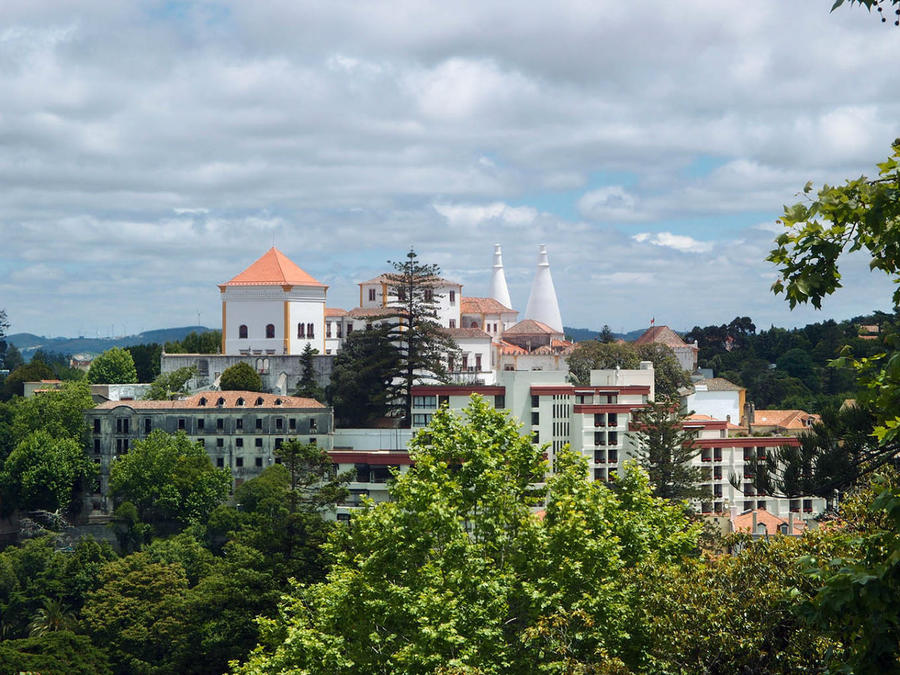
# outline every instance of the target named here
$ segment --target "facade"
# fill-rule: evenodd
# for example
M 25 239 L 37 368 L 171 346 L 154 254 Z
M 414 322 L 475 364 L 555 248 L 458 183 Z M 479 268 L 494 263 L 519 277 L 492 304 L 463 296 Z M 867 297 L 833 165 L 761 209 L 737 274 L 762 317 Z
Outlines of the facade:
M 309 345 L 325 354 L 325 303 L 327 288 L 292 262 L 280 251 L 273 247 L 239 275 L 219 286 L 222 296 L 222 353 L 227 355 L 264 356 L 299 354 Z
M 741 422 L 741 415 L 744 410 L 746 401 L 746 389 L 723 378 L 708 378 L 692 382 L 693 392 L 683 398 L 686 409 L 702 415 L 708 415 L 715 419 L 728 421 L 736 425 Z
M 331 409 L 312 399 L 239 391 L 204 391 L 179 401 L 109 401 L 85 412 L 90 435 L 90 452 L 100 471 L 98 490 L 90 497 L 90 506 L 94 511 L 109 512 L 111 505 L 107 502 L 109 467 L 116 458 L 127 453 L 135 441 L 145 438 L 154 430 L 159 429 L 171 434 L 183 432 L 193 441 L 203 446 L 215 466 L 231 468 L 235 486 L 258 475 L 268 466 L 278 461 L 274 453 L 286 440 L 293 439 L 314 443 L 328 450 L 333 448 L 333 415 Z
M 442 278 L 434 278 L 425 292 L 427 297 L 431 295 L 436 305 L 437 317 L 435 321 L 445 328 L 460 328 L 460 310 L 462 285 Z M 360 283 L 360 308 L 365 309 L 392 307 L 397 307 L 402 304 L 402 300 L 398 297 L 398 289 L 393 287 L 388 275 L 383 274 L 370 280 Z

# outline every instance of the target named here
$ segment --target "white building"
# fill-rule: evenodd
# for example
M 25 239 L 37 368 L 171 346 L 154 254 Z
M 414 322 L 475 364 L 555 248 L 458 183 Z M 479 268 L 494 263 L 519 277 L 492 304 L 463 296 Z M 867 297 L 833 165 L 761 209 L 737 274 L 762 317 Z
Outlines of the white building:
M 281 355 L 300 354 L 308 344 L 323 354 L 326 349 L 325 326 L 325 305 L 327 288 L 292 262 L 280 251 L 273 247 L 240 274 L 219 286 L 222 296 L 222 353 L 228 355 Z
M 737 385 L 724 378 L 709 378 L 692 382 L 693 392 L 687 395 L 684 400 L 686 410 L 702 415 L 707 415 L 718 420 L 724 420 L 736 425 L 740 424 L 746 396 L 746 388 Z

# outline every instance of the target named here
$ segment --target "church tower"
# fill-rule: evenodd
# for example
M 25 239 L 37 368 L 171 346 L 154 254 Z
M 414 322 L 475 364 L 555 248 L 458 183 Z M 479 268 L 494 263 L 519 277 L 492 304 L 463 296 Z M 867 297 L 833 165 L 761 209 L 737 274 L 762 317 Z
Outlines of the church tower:
M 307 344 L 325 353 L 325 323 L 324 318 L 327 287 L 300 268 L 274 246 L 244 271 L 219 287 L 222 295 L 222 354 L 281 355 L 300 354 Z
M 512 308 L 512 304 L 510 298 L 505 276 L 502 260 L 501 245 L 495 243 L 493 270 L 489 296 L 505 307 Z
M 560 333 L 564 332 L 556 293 L 551 274 L 548 257 L 545 245 L 540 245 L 537 269 L 531 290 L 524 318 L 541 322 Z

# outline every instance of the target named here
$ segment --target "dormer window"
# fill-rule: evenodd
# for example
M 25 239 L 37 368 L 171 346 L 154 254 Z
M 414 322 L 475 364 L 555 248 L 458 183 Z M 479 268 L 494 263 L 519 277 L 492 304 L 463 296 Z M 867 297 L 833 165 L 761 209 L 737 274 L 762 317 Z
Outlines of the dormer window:
M 236 405 L 239 406 L 244 406 L 244 399 L 241 397 L 239 397 L 236 402 Z
M 219 397 L 217 401 L 217 405 L 218 407 L 222 407 L 225 403 L 225 399 L 223 397 Z
M 207 400 L 205 397 L 201 397 L 199 400 L 199 405 L 202 406 L 206 406 Z
M 256 400 L 255 404 L 256 406 L 260 406 L 263 405 L 264 401 L 262 397 L 258 397 Z
M 275 400 L 275 405 L 278 406 L 282 405 L 282 399 L 278 398 L 276 399 Z

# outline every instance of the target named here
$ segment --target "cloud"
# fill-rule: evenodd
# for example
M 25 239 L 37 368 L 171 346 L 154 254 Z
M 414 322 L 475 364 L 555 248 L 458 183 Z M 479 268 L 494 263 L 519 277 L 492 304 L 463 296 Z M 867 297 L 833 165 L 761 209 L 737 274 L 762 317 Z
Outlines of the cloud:
M 578 203 L 579 211 L 583 217 L 597 221 L 615 222 L 630 221 L 634 220 L 637 215 L 635 207 L 637 203 L 636 198 L 621 186 L 609 186 L 600 189 L 591 191 L 583 195 Z
M 713 247 L 713 243 L 699 241 L 689 236 L 673 234 L 669 232 L 660 232 L 658 233 L 638 233 L 632 237 L 637 243 L 649 243 L 657 246 L 670 248 L 681 252 L 690 253 L 705 253 L 711 251 Z

